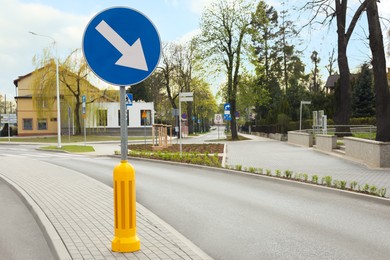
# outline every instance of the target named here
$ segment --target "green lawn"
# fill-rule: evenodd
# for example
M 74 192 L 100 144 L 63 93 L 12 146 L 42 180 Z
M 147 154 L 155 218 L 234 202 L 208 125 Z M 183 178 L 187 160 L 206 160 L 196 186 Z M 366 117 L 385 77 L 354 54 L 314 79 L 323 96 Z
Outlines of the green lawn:
M 48 136 L 44 137 L 11 137 L 11 141 L 14 142 L 22 142 L 43 143 L 57 143 L 57 136 Z M 104 141 L 120 141 L 122 137 L 118 136 L 105 136 L 87 135 L 86 140 L 87 142 Z M 65 135 L 61 137 L 61 142 L 63 143 L 67 143 L 84 142 L 84 136 L 82 135 L 70 136 L 71 137 Z M 144 136 L 140 136 L 138 137 L 129 137 L 128 140 L 144 140 Z M 2 142 L 8 141 L 8 137 L 2 137 L 1 139 L 0 137 L 0 142 L 4 141 Z M 149 135 L 145 138 L 150 139 Z
M 71 145 L 65 145 L 60 148 L 59 148 L 56 146 L 50 146 L 42 147 L 39 149 L 48 150 L 53 150 L 64 151 L 74 153 L 88 152 L 92 152 L 95 151 L 93 147 L 91 146 L 72 145 Z

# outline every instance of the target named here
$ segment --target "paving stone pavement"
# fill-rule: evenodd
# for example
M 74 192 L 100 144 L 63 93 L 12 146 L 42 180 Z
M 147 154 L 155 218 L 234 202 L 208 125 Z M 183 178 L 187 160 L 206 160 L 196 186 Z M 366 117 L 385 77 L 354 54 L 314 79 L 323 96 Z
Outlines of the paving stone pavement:
M 54 165 L 36 160 L 24 158 L 21 164 L 20 158 L 2 157 L 0 161 L 0 177 L 4 179 L 18 191 L 26 200 L 37 216 L 46 236 L 50 246 L 58 259 L 196 259 L 211 259 L 202 251 L 141 205 L 137 203 L 137 233 L 141 241 L 141 250 L 133 253 L 116 253 L 111 251 L 111 240 L 113 236 L 113 192 L 112 188 L 79 173 Z
M 227 143 L 227 159 L 226 164 L 233 167 L 237 165 L 241 165 L 248 168 L 250 167 L 263 168 L 264 172 L 268 169 L 272 170 L 273 174 L 277 170 L 283 171 L 290 170 L 296 173 L 304 173 L 308 174 L 310 180 L 312 175 L 318 175 L 320 181 L 323 176 L 332 176 L 333 180 L 344 180 L 348 182 L 347 186 L 354 181 L 358 182 L 358 185 L 363 186 L 366 184 L 373 185 L 379 188 L 386 188 L 388 197 L 390 192 L 390 168 L 375 169 L 337 154 L 329 154 L 318 151 L 314 148 L 310 148 L 293 145 L 288 143 L 251 135 L 245 135 L 252 140 Z

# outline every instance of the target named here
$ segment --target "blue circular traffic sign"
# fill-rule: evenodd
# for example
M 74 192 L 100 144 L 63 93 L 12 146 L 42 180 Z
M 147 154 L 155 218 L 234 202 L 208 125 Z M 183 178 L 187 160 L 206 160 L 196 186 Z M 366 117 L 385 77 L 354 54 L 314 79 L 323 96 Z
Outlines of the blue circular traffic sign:
M 89 23 L 86 28 L 84 33 L 82 47 L 84 55 L 88 65 L 95 74 L 104 81 L 111 84 L 123 86 L 132 85 L 139 83 L 149 77 L 156 67 L 160 59 L 161 47 L 161 43 L 158 31 L 150 20 L 143 14 L 133 9 L 126 7 L 115 7 L 104 10 L 96 15 Z

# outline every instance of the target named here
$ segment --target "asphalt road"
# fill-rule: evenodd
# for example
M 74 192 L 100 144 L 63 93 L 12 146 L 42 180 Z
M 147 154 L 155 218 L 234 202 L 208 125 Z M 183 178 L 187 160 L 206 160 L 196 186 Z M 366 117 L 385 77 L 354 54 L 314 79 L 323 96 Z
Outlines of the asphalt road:
M 33 259 L 45 260 L 54 259 L 52 254 L 38 225 L 28 209 L 15 192 L 0 178 L 0 255 L 0 259 L 12 260 Z
M 292 183 L 263 177 L 232 173 L 226 171 L 139 161 L 131 161 L 135 168 L 137 179 L 137 201 L 155 213 L 196 244 L 213 258 L 220 259 L 388 259 L 390 254 L 390 205 L 379 200 L 302 184 Z M 79 158 L 73 160 L 57 158 L 45 158 L 49 162 L 79 171 L 111 186 L 112 182 L 112 171 L 115 164 L 119 163 L 119 159 L 107 158 Z

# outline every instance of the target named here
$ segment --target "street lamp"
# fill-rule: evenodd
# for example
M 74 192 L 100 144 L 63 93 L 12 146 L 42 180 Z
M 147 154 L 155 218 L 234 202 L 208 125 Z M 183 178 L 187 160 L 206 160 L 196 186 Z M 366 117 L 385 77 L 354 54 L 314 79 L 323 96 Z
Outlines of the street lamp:
M 57 147 L 60 148 L 61 148 L 61 118 L 60 103 L 60 99 L 59 80 L 58 55 L 58 51 L 55 39 L 50 36 L 38 34 L 30 31 L 31 34 L 37 36 L 48 38 L 52 40 L 53 40 L 53 44 L 55 47 L 55 52 L 56 74 L 56 84 L 57 108 Z
M 307 104 L 311 104 L 311 101 L 301 101 L 300 104 L 300 120 L 299 131 L 301 131 L 302 119 L 302 109 L 303 105 Z

